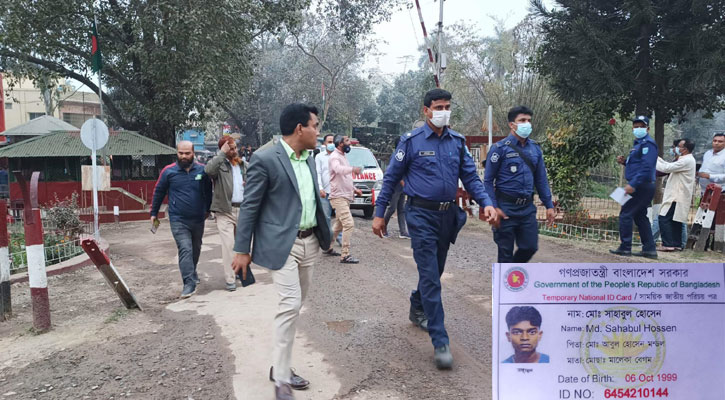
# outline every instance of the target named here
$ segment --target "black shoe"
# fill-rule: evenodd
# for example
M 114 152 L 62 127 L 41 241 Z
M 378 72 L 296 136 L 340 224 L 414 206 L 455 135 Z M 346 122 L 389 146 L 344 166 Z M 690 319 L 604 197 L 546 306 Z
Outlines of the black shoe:
M 297 375 L 294 371 L 294 369 L 291 369 L 291 374 L 290 385 L 292 389 L 297 390 L 303 390 L 309 387 L 310 382 L 303 378 Z M 273 367 L 270 367 L 269 380 L 274 382 L 273 373 Z
M 640 252 L 636 252 L 631 254 L 638 257 L 643 257 L 651 259 L 658 259 L 658 256 L 657 251 L 642 251 Z
M 192 283 L 190 283 L 184 285 L 183 290 L 180 296 L 181 299 L 185 299 L 190 297 L 195 293 L 196 289 L 196 285 Z
M 609 251 L 610 253 L 622 256 L 628 256 L 626 257 L 632 256 L 632 252 L 627 250 L 623 250 L 619 248 L 618 248 L 614 250 L 610 249 Z
M 323 251 L 323 255 L 324 254 L 327 256 L 340 256 L 341 254 L 337 252 L 336 252 L 332 247 L 326 251 Z
M 417 326 L 424 331 L 428 332 L 428 321 L 425 315 L 423 310 L 415 309 L 411 304 L 409 315 L 409 319 L 413 324 Z
M 434 358 L 437 369 L 452 369 L 453 357 L 451 353 L 449 345 L 445 345 L 434 350 Z
M 348 255 L 346 256 L 340 260 L 340 263 L 347 264 L 358 264 L 359 262 L 359 260 L 355 258 L 350 255 Z

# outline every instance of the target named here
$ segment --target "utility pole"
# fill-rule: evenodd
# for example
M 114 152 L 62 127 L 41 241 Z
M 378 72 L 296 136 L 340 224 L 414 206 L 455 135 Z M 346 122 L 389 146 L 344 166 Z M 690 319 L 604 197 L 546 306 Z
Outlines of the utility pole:
M 444 0 L 438 0 L 440 3 L 440 7 L 438 27 L 438 51 L 437 55 L 438 61 L 437 65 L 440 87 L 443 87 L 443 74 L 446 67 L 446 56 L 443 52 L 443 22 Z

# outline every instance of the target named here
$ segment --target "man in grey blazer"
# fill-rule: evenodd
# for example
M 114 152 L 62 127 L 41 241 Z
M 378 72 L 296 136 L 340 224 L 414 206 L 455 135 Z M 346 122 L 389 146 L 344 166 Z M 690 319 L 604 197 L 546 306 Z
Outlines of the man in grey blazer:
M 281 112 L 280 125 L 283 138 L 280 142 L 266 149 L 255 152 L 248 168 L 244 199 L 240 208 L 237 226 L 246 228 L 237 230 L 234 250 L 236 254 L 232 264 L 234 271 L 246 277 L 250 262 L 269 269 L 279 296 L 279 305 L 275 321 L 275 342 L 271 378 L 276 382 L 275 395 L 278 400 L 293 400 L 292 389 L 304 389 L 310 383 L 291 372 L 291 356 L 297 321 L 302 303 L 309 289 L 314 265 L 322 250 L 330 247 L 330 231 L 329 222 L 322 207 L 312 152 L 316 145 L 319 126 L 318 112 L 317 108 L 301 104 L 290 104 Z

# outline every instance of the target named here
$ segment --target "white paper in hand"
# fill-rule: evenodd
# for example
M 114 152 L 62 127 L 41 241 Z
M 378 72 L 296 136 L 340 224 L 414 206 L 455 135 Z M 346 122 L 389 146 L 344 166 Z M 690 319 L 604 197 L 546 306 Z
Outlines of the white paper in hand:
M 611 198 L 621 205 L 623 205 L 632 198 L 632 196 L 626 193 L 626 191 L 621 187 L 617 187 L 610 195 Z

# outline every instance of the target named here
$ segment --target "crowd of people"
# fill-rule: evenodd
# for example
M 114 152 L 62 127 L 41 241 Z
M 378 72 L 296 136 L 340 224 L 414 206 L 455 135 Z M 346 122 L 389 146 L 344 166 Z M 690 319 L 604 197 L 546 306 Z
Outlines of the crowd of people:
M 351 238 L 355 224 L 349 208 L 354 196 L 362 194 L 353 184 L 353 177 L 362 168 L 350 165 L 345 154 L 350 153 L 350 139 L 343 135 L 325 135 L 316 158 L 312 151 L 318 147 L 319 123 L 317 107 L 296 103 L 283 108 L 280 118 L 281 141 L 253 153 L 249 146 L 240 153 L 233 138 L 225 136 L 218 141 L 219 152 L 205 166 L 194 162 L 193 144 L 181 141 L 177 147 L 177 162 L 162 169 L 154 193 L 150 219 L 155 223 L 164 198 L 168 196 L 168 216 L 179 255 L 179 267 L 183 282 L 182 299 L 193 295 L 199 282 L 197 271 L 205 220 L 214 211 L 222 249 L 222 267 L 227 291 L 237 290 L 237 280 L 246 281 L 251 273 L 250 263 L 268 269 L 279 298 L 275 322 L 274 351 L 270 373 L 277 399 L 293 399 L 292 390 L 308 388 L 309 382 L 293 372 L 291 356 L 299 313 L 313 280 L 313 269 L 321 254 L 338 258 L 343 265 L 360 263 L 351 253 Z M 372 232 L 379 237 L 388 237 L 387 226 L 393 213 L 397 211 L 400 237 L 410 239 L 419 279 L 410 296 L 409 320 L 431 337 L 434 364 L 440 369 L 450 369 L 454 362 L 445 325 L 441 280 L 449 248 L 466 222 L 467 215 L 455 202 L 459 181 L 483 210 L 482 215 L 491 225 L 500 263 L 528 263 L 539 247 L 534 190 L 546 208 L 547 223 L 553 224 L 556 214 L 541 147 L 531 137 L 534 111 L 524 106 L 513 107 L 508 114 L 509 135 L 488 149 L 484 179 L 479 176 L 463 135 L 449 128 L 452 94 L 439 88 L 426 92 L 421 109 L 426 118 L 425 124 L 401 136 L 391 157 L 375 207 Z M 634 144 L 629 156 L 617 159 L 625 166 L 626 192 L 633 197 L 621 207 L 620 218 L 621 246 L 610 252 L 628 257 L 632 254 L 632 223 L 638 225 L 644 249 L 634 254 L 656 259 L 658 250 L 646 212 L 654 194 L 656 171 L 669 175 L 656 227 L 662 237 L 661 252 L 683 248 L 681 232 L 686 221 L 695 184 L 694 142 L 680 138 L 673 143 L 673 161 L 659 159 L 655 142 L 649 135 L 649 118 L 639 115 L 633 122 Z M 725 181 L 725 134 L 717 134 L 697 176 L 703 184 Z M 531 317 L 507 319 L 510 330 Z M 339 236 L 340 252 L 336 251 L 332 241 Z M 532 357 L 518 351 L 516 357 Z

